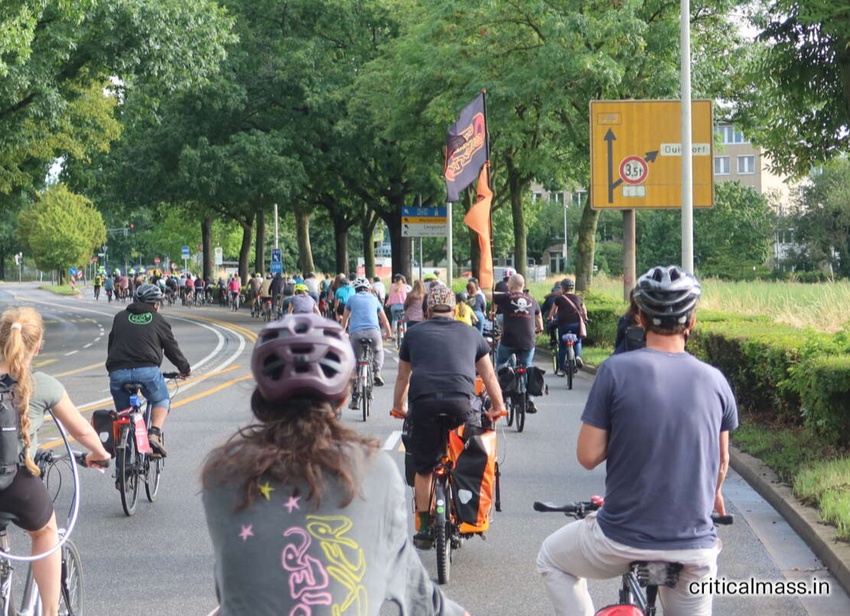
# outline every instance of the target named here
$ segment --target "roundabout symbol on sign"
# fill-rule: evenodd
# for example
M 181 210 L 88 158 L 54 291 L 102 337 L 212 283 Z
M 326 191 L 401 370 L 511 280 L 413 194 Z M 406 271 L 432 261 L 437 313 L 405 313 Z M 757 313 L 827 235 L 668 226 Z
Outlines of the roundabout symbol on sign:
M 625 183 L 633 185 L 644 183 L 648 175 L 648 165 L 645 159 L 635 155 L 624 158 L 619 167 L 619 173 L 620 177 Z

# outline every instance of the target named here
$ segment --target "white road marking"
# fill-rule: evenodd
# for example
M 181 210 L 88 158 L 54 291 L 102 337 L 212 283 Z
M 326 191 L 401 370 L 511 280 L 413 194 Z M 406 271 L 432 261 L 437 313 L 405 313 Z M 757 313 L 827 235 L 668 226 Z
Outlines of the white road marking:
M 396 446 L 399 441 L 401 437 L 401 431 L 393 431 L 388 437 L 383 446 L 383 450 L 390 451 L 396 448 Z

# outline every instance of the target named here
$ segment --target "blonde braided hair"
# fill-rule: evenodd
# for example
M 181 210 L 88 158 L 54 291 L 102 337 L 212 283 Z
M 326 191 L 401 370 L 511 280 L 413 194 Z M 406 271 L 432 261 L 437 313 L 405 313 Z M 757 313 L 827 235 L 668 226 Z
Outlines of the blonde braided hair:
M 7 367 L 7 372 L 17 383 L 15 387 L 15 406 L 20 418 L 20 432 L 24 447 L 24 459 L 27 469 L 35 476 L 40 476 L 40 471 L 31 458 L 29 451 L 31 443 L 30 436 L 29 402 L 33 391 L 33 380 L 30 364 L 33 353 L 39 349 L 42 341 L 44 328 L 42 317 L 36 310 L 26 307 L 7 309 L 0 317 L 0 356 Z

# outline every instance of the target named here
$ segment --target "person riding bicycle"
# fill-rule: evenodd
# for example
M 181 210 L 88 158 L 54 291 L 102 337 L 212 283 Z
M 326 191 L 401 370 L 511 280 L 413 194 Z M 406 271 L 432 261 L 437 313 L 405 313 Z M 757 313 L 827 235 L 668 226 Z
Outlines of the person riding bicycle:
M 295 294 L 289 304 L 287 314 L 303 314 L 314 313 L 321 316 L 318 305 L 311 295 L 309 295 L 309 290 L 307 284 L 301 283 L 295 285 Z
M 687 353 L 684 346 L 696 320 L 695 309 L 702 290 L 695 277 L 676 266 L 654 267 L 640 277 L 634 295 L 639 312 L 638 318 L 646 329 L 646 348 L 612 356 L 600 365 L 585 406 L 576 449 L 578 461 L 588 470 L 606 462 L 605 500 L 602 509 L 553 533 L 543 543 L 536 563 L 557 615 L 592 616 L 593 606 L 584 578 L 605 579 L 623 575 L 633 561 L 659 561 L 683 564 L 676 587 L 659 589 L 665 616 L 706 616 L 711 614 L 712 594 L 690 594 L 693 583 L 715 577 L 720 546 L 711 517 L 712 512 L 727 514 L 721 488 L 729 466 L 729 433 L 739 425 L 734 395 L 722 372 Z
M 568 333 L 579 334 L 580 320 L 587 322 L 588 317 L 586 307 L 582 298 L 574 293 L 575 285 L 572 279 L 564 278 L 560 284 L 562 293 L 560 297 L 556 298 L 549 314 L 549 319 L 557 322 L 559 346 L 559 363 L 560 369 L 557 376 L 565 376 L 566 345 L 563 336 Z M 581 357 L 582 341 L 579 336 L 574 345 L 576 364 L 579 369 L 584 365 Z
M 408 539 L 405 487 L 394 461 L 374 438 L 358 434 L 336 419 L 348 396 L 355 359 L 342 327 L 334 321 L 312 314 L 287 315 L 260 330 L 250 363 L 256 384 L 250 402 L 255 424 L 240 430 L 223 445 L 209 453 L 202 472 L 202 501 L 213 548 L 215 585 L 220 605 L 219 616 L 269 616 L 281 614 L 346 613 L 377 616 L 384 602 L 396 604 L 398 613 L 422 616 L 457 616 L 465 613 L 462 607 L 446 598 L 430 578 Z
M 361 338 L 372 340 L 374 381 L 376 386 L 384 386 L 384 381 L 381 371 L 384 361 L 382 330 L 386 338 L 392 338 L 392 333 L 388 320 L 380 302 L 376 296 L 370 292 L 371 284 L 369 280 L 363 277 L 359 277 L 354 280 L 353 286 L 355 293 L 348 298 L 343 314 L 342 327 L 348 331 L 355 356 L 359 362 L 362 352 Z M 357 409 L 357 391 L 352 394 L 351 407 Z
M 487 414 L 493 422 L 504 412 L 504 404 L 499 385 L 489 357 L 489 347 L 484 339 L 474 328 L 454 319 L 455 297 L 451 289 L 441 285 L 434 285 L 427 296 L 429 318 L 407 332 L 399 352 L 399 365 L 393 400 L 393 411 L 404 418 L 408 415 L 407 405 L 409 401 L 410 436 L 405 445 L 415 474 L 413 480 L 415 507 L 420 521 L 419 530 L 414 537 L 414 545 L 421 549 L 430 549 L 433 541 L 430 531 L 430 497 L 433 467 L 442 454 L 443 424 L 437 417 L 446 413 L 454 427 L 464 424 L 481 426 L 481 415 L 473 409 L 471 402 L 475 395 L 476 370 L 482 380 L 491 400 L 491 407 Z
M 149 440 L 154 453 L 165 457 L 167 453 L 162 442 L 162 429 L 169 412 L 170 398 L 165 380 L 160 370 L 164 355 L 173 363 L 184 378 L 191 373 L 191 367 L 178 346 L 169 323 L 159 312 L 163 294 L 156 285 L 144 284 L 136 289 L 133 303 L 115 316 L 108 340 L 108 354 L 106 366 L 110 379 L 110 390 L 117 411 L 130 407 L 130 395 L 122 389 L 125 383 L 140 383 L 142 393 L 152 406 Z
M 42 349 L 44 328 L 41 315 L 30 307 L 7 309 L 0 317 L 0 378 L 6 385 L 14 385 L 14 404 L 20 419 L 20 435 L 18 447 L 20 463 L 11 484 L 0 492 L 0 511 L 15 515 L 15 524 L 27 532 L 32 540 L 32 555 L 43 554 L 56 546 L 59 539 L 52 499 L 32 459 L 38 444 L 37 434 L 44 422 L 44 416 L 49 409 L 75 439 L 89 451 L 85 460 L 89 466 L 96 466 L 98 461 L 107 461 L 112 457 L 106 451 L 94 429 L 79 412 L 62 385 L 54 378 L 42 372 L 32 372 L 31 361 Z M 57 615 L 60 600 L 61 552 L 57 550 L 51 554 L 32 563 L 33 576 L 38 586 L 45 616 Z

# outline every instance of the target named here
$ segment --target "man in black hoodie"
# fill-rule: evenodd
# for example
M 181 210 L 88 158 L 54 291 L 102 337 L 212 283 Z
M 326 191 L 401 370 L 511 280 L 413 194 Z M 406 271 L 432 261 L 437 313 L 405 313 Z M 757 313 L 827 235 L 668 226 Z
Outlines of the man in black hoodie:
M 135 290 L 133 303 L 115 316 L 108 340 L 108 354 L 106 366 L 110 376 L 110 389 L 116 409 L 120 411 L 130 406 L 129 394 L 121 388 L 125 383 L 141 383 L 142 393 L 152 406 L 149 440 L 154 453 L 163 456 L 167 454 L 162 442 L 162 428 L 169 411 L 170 395 L 160 369 L 164 354 L 177 368 L 183 378 L 191 373 L 190 365 L 182 353 L 173 335 L 170 325 L 158 312 L 163 295 L 157 285 L 143 284 Z

